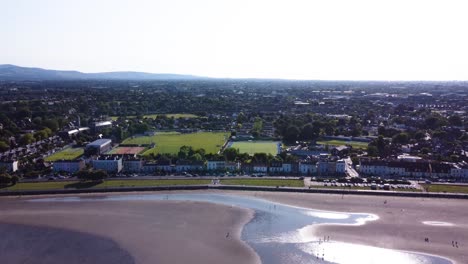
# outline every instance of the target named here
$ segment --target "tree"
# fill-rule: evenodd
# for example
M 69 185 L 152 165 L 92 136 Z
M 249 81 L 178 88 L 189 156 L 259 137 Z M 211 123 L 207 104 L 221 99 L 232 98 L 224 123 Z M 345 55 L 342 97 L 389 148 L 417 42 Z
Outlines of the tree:
M 302 127 L 301 135 L 301 139 L 306 140 L 311 140 L 315 139 L 318 135 L 317 131 L 311 123 L 308 123 Z
M 376 146 L 372 146 L 370 144 L 367 148 L 367 155 L 373 157 L 377 157 L 378 155 L 378 150 Z
M 449 124 L 453 126 L 462 126 L 463 124 L 462 118 L 460 116 L 456 115 L 453 115 L 448 118 L 448 120 Z
M 20 144 L 25 145 L 32 144 L 30 143 L 34 142 L 35 138 L 34 137 L 31 133 L 26 133 L 28 134 L 24 134 L 19 140 Z
M 187 146 L 183 145 L 185 146 L 180 147 L 178 154 L 179 159 L 187 159 L 194 154 L 193 148 L 191 146 Z
M 57 120 L 53 119 L 48 119 L 43 122 L 43 125 L 53 131 L 57 131 L 59 129 L 59 125 Z
M 226 148 L 223 153 L 224 156 L 227 161 L 234 161 L 237 157 L 239 153 L 238 154 L 238 149 L 237 149 L 230 147 L 228 148 Z
M 397 144 L 407 144 L 409 140 L 409 137 L 407 133 L 400 133 L 392 137 L 392 143 Z
M 82 170 L 77 173 L 77 177 L 82 180 L 98 181 L 102 181 L 104 179 L 108 177 L 108 173 L 106 171 L 102 170 L 97 170 L 93 171 L 89 170 Z
M 258 163 L 268 163 L 269 159 L 268 160 L 268 155 L 265 153 L 255 153 L 252 158 L 252 161 Z
M 8 150 L 9 149 L 9 145 L 5 142 L 4 141 L 0 141 L 0 152 L 4 152 Z
M 195 154 L 191 155 L 189 159 L 192 161 L 202 161 L 203 159 L 203 157 L 199 154 L 201 153 L 193 153 Z
M 285 140 L 289 142 L 293 142 L 297 140 L 299 138 L 300 132 L 299 128 L 296 126 L 292 125 L 287 128 L 286 133 L 284 137 Z

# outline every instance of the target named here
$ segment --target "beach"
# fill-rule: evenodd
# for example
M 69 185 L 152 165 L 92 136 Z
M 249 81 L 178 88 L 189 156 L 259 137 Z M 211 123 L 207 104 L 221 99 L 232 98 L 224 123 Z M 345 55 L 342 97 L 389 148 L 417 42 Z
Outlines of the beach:
M 248 209 L 204 202 L 184 201 L 126 201 L 86 201 L 62 203 L 58 202 L 31 203 L 24 200 L 38 197 L 17 198 L 9 197 L 0 199 L 2 206 L 0 210 L 0 226 L 14 224 L 32 227 L 42 227 L 55 228 L 60 230 L 78 232 L 98 237 L 97 241 L 114 254 L 120 254 L 125 259 L 131 257 L 126 263 L 260 263 L 259 257 L 249 246 L 240 239 L 242 227 L 252 219 L 254 212 Z M 307 235 L 319 237 L 328 236 L 330 240 L 437 255 L 448 258 L 459 264 L 468 263 L 468 211 L 467 200 L 368 196 L 325 194 L 229 191 L 211 190 L 205 191 L 144 192 L 138 194 L 212 193 L 256 197 L 294 206 L 330 211 L 354 213 L 369 213 L 377 215 L 379 219 L 359 226 L 335 225 L 318 225 L 304 229 Z M 78 195 L 83 198 L 98 196 L 95 194 Z M 452 244 L 453 240 L 459 248 Z
M 370 213 L 378 215 L 379 219 L 360 226 L 332 225 L 320 225 L 306 229 L 309 235 L 319 237 L 330 236 L 330 240 L 408 251 L 419 252 L 446 257 L 459 264 L 468 263 L 468 210 L 468 201 L 455 199 L 439 199 L 396 197 L 364 196 L 351 195 L 323 194 L 285 193 L 261 192 L 234 192 L 238 195 L 247 195 L 270 200 L 285 204 L 314 209 L 342 212 L 357 213 Z M 456 242 L 459 248 L 452 246 L 452 241 Z M 423 224 L 423 222 L 441 222 L 435 223 Z M 425 242 L 425 238 L 429 238 L 429 242 Z
M 0 211 L 0 230 L 28 230 L 28 232 L 9 232 L 9 241 L 3 238 L 0 247 L 2 258 L 7 263 L 63 263 L 65 258 L 67 263 L 158 263 L 162 264 L 185 263 L 260 263 L 259 259 L 253 250 L 240 240 L 241 228 L 253 217 L 253 212 L 249 210 L 209 203 L 170 201 L 113 201 L 68 203 L 52 202 L 37 203 L 25 202 L 24 199 L 9 198 L 0 200 L 2 204 Z M 103 240 L 112 241 L 116 245 L 108 245 L 98 253 L 90 250 L 103 243 Z M 73 245 L 78 252 L 88 252 L 85 254 L 74 254 L 66 245 Z M 76 233 L 87 235 L 90 239 L 75 239 Z M 119 262 L 115 262 L 115 253 L 127 257 Z M 67 259 L 61 251 L 65 251 L 74 256 Z M 71 238 L 78 241 L 75 243 L 68 243 Z M 44 243 L 51 243 L 44 250 Z M 22 245 L 16 241 L 23 241 L 27 245 Z M 85 247 L 86 243 L 93 245 Z

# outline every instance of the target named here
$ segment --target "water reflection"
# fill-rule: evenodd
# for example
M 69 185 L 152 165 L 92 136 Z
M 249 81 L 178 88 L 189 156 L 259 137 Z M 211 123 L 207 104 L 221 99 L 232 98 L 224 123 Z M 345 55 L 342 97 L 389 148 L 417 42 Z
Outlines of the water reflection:
M 375 215 L 363 213 L 345 213 L 314 210 L 275 203 L 270 201 L 251 197 L 216 194 L 145 194 L 141 195 L 113 195 L 83 198 L 79 197 L 73 197 L 33 199 L 32 202 L 74 202 L 97 201 L 103 200 L 108 201 L 139 200 L 184 200 L 210 202 L 253 209 L 256 216 L 245 226 L 242 232 L 242 239 L 248 243 L 259 255 L 263 263 L 273 264 L 288 263 L 312 264 L 321 263 L 366 264 L 375 263 L 384 264 L 388 263 L 437 264 L 451 264 L 449 260 L 439 257 L 422 254 L 404 252 L 367 246 L 338 242 L 329 237 L 312 237 L 305 234 L 305 229 L 314 225 L 323 224 L 360 225 L 368 221 L 373 221 L 379 218 Z

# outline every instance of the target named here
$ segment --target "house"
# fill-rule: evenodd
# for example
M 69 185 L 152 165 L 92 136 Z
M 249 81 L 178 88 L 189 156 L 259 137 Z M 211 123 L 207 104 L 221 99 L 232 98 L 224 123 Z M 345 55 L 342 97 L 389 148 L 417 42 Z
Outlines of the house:
M 341 157 L 347 155 L 349 151 L 349 147 L 347 146 L 341 145 L 343 146 L 338 146 L 334 147 L 331 149 L 331 153 L 333 156 L 337 156 Z
M 100 158 L 92 161 L 93 168 L 97 170 L 103 170 L 108 172 L 109 173 L 118 173 L 122 170 L 123 166 L 122 158 L 116 157 L 102 157 Z
M 212 171 L 220 171 L 225 170 L 226 164 L 226 162 L 224 161 L 210 160 L 212 161 L 207 161 L 207 170 Z
M 312 162 L 308 161 L 310 162 L 300 162 L 299 165 L 299 173 L 302 175 L 312 175 L 316 173 L 317 173 L 317 164 L 316 162 Z
M 141 171 L 143 167 L 143 161 L 139 159 L 135 158 L 127 158 L 123 160 L 123 171 L 126 172 L 137 173 Z
M 85 168 L 85 161 L 82 159 L 78 160 L 59 160 L 54 162 L 53 165 L 53 171 L 56 172 L 61 172 L 74 173 L 79 171 Z
M 290 163 L 283 163 L 282 166 L 282 172 L 285 174 L 289 174 L 293 173 L 295 168 L 294 164 Z
M 268 165 L 266 164 L 258 163 L 254 163 L 253 166 L 253 172 L 258 173 L 267 173 L 268 171 Z
M 272 161 L 270 164 L 269 169 L 269 173 L 272 174 L 281 174 L 283 171 L 283 166 L 282 162 L 278 161 Z
M 98 122 L 94 122 L 92 126 L 95 132 L 101 131 L 106 128 L 111 128 L 112 126 L 112 121 L 100 121 Z
M 239 162 L 226 162 L 225 165 L 225 169 L 228 171 L 234 172 L 235 171 L 239 171 L 241 168 L 241 163 Z
M 203 171 L 204 169 L 204 162 L 202 161 L 195 161 L 179 160 L 176 165 L 175 168 L 176 172 L 186 172 Z
M 468 164 L 464 163 L 457 163 L 459 164 L 454 164 L 453 168 L 452 166 L 450 173 L 450 176 L 457 178 L 468 179 Z
M 2 160 L 4 161 L 0 161 L 0 168 L 5 168 L 7 172 L 16 172 L 18 169 L 18 161 L 16 160 Z

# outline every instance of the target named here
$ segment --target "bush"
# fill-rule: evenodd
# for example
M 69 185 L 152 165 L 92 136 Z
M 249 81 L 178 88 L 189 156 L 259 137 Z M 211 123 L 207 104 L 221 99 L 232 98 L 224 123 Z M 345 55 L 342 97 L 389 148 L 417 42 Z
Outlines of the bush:
M 104 179 L 108 177 L 108 173 L 106 171 L 100 170 L 90 171 L 92 170 L 82 170 L 77 173 L 77 177 L 82 180 L 98 181 L 102 181 Z

